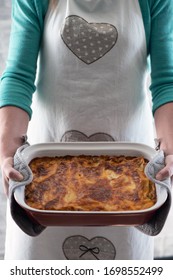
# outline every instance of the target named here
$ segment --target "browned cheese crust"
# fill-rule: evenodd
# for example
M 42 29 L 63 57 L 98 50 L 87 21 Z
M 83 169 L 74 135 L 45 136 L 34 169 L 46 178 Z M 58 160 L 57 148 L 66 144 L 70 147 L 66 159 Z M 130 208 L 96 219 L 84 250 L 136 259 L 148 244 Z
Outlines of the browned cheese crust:
M 82 155 L 80 156 L 71 156 L 57 157 L 53 158 L 49 157 L 37 158 L 33 159 L 29 165 L 33 173 L 33 181 L 29 185 L 25 187 L 25 201 L 30 207 L 45 210 L 90 211 L 116 211 L 139 210 L 148 208 L 154 205 L 156 201 L 156 192 L 155 185 L 145 176 L 144 171 L 147 161 L 142 157 L 108 156 L 88 156 Z

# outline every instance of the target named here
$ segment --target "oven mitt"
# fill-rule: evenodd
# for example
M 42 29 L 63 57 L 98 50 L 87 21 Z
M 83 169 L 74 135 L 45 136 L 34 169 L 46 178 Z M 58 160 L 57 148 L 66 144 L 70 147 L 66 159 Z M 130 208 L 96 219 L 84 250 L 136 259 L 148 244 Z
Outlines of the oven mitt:
M 9 180 L 9 198 L 11 215 L 13 219 L 20 228 L 27 234 L 31 236 L 36 236 L 40 234 L 45 228 L 45 227 L 36 222 L 33 218 L 29 216 L 25 209 L 20 206 L 16 201 L 14 195 L 15 188 L 29 184 L 32 180 L 32 173 L 28 165 L 22 157 L 22 151 L 30 145 L 27 143 L 17 149 L 15 156 L 14 157 L 14 168 L 20 172 L 23 176 L 25 178 L 21 182 Z
M 149 161 L 145 169 L 145 173 L 147 177 L 157 185 L 161 185 L 161 188 L 165 188 L 167 192 L 167 198 L 164 204 L 159 208 L 151 219 L 146 223 L 142 225 L 135 227 L 144 233 L 151 236 L 155 236 L 160 233 L 166 221 L 171 205 L 171 180 L 169 177 L 162 181 L 159 181 L 155 179 L 155 177 L 159 170 L 161 170 L 165 165 L 164 153 L 160 150 L 153 158 L 153 159 Z

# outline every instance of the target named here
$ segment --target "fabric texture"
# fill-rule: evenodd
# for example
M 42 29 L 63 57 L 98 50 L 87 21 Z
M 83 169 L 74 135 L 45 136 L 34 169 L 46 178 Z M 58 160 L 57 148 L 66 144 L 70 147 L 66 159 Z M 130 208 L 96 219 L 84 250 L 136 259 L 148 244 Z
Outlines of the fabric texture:
M 22 156 L 22 151 L 29 145 L 26 144 L 17 150 L 14 160 L 14 165 L 15 169 L 22 173 L 25 179 L 21 182 L 17 182 L 11 181 L 10 184 L 10 191 L 9 198 L 10 202 L 11 214 L 14 220 L 19 227 L 27 234 L 31 236 L 36 236 L 40 234 L 46 228 L 36 222 L 30 217 L 28 216 L 26 212 L 16 201 L 14 195 L 15 190 L 17 187 L 24 186 L 28 184 L 32 181 L 32 173 L 29 167 L 26 163 Z M 152 219 L 145 224 L 135 227 L 139 230 L 145 234 L 151 236 L 155 236 L 160 233 L 165 224 L 170 208 L 171 204 L 171 200 L 170 179 L 168 178 L 163 181 L 159 181 L 155 179 L 155 175 L 156 175 L 158 171 L 164 167 L 164 155 L 161 150 L 147 165 L 145 171 L 148 178 L 156 184 L 166 189 L 168 195 L 166 200 L 164 204 L 157 210 Z

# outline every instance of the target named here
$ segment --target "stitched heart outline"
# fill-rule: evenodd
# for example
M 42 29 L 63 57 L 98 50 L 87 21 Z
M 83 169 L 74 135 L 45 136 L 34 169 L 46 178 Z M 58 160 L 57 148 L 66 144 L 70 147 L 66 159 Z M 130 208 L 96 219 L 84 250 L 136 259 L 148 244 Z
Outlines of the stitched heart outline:
M 60 142 L 115 142 L 115 139 L 110 135 L 106 133 L 98 132 L 93 134 L 89 136 L 88 136 L 84 133 L 77 130 L 69 130 L 71 131 L 66 131 L 61 138 Z
M 85 236 L 79 235 L 75 235 L 73 236 L 67 237 L 64 241 L 62 246 L 63 252 L 67 260 L 111 260 L 115 259 L 116 254 L 116 250 L 115 247 L 111 241 L 104 237 L 98 236 L 95 237 L 91 239 L 86 238 Z
M 107 23 L 90 23 L 81 17 L 74 15 L 69 15 L 65 20 L 65 22 L 61 31 L 61 37 L 63 41 L 71 52 L 82 61 L 88 65 L 95 62 L 104 56 L 114 47 L 117 41 L 118 37 L 118 33 L 117 29 L 114 25 Z

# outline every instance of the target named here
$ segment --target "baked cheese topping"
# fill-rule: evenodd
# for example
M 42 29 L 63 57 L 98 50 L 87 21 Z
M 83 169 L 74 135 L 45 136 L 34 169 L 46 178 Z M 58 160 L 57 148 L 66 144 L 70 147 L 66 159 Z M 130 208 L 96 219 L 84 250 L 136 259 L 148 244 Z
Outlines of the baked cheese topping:
M 33 208 L 45 210 L 90 211 L 116 211 L 139 210 L 145 209 L 154 205 L 156 201 L 156 194 L 155 185 L 145 176 L 144 171 L 147 161 L 142 157 L 110 156 L 92 156 L 80 155 L 82 156 L 47 157 L 33 159 L 29 165 L 33 173 L 33 181 L 29 185 L 25 187 L 25 200 L 28 205 Z

